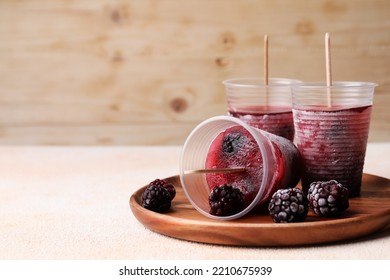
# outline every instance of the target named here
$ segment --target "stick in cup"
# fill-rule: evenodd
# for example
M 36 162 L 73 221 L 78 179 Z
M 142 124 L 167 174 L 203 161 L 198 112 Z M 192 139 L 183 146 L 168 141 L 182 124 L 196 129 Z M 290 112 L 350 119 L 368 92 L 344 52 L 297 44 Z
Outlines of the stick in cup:
M 295 83 L 300 81 L 290 79 L 280 78 L 269 78 L 268 71 L 268 35 L 264 35 L 264 78 L 243 78 L 229 79 L 222 82 L 225 86 L 228 106 L 228 111 L 229 115 L 240 119 L 252 126 L 269 132 L 293 141 L 294 137 L 294 129 L 291 105 L 291 84 Z
M 349 197 L 359 196 L 361 191 L 361 185 L 373 100 L 374 89 L 377 85 L 373 83 L 361 82 L 332 82 L 330 51 L 330 36 L 326 32 L 325 39 L 326 73 L 326 83 L 302 83 L 292 86 L 294 123 L 296 134 L 297 145 L 303 159 L 302 187 L 306 193 L 312 182 L 336 180 L 349 190 Z

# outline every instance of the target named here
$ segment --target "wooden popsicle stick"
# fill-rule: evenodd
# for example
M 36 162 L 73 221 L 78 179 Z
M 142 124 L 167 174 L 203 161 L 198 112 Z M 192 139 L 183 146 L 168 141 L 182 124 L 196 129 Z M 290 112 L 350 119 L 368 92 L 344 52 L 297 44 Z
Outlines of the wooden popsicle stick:
M 332 103 L 331 91 L 330 87 L 332 86 L 331 64 L 331 60 L 330 43 L 330 38 L 329 33 L 326 33 L 325 36 L 325 47 L 326 67 L 326 83 L 328 88 L 327 89 L 327 103 L 328 107 L 331 107 Z
M 268 108 L 269 99 L 268 92 L 269 79 L 268 78 L 268 35 L 265 35 L 264 38 L 264 78 L 265 94 L 264 98 L 265 98 L 264 102 L 265 104 L 265 108 Z
M 186 170 L 185 169 L 184 174 L 189 174 L 206 173 L 230 173 L 241 172 L 245 172 L 247 168 L 243 167 L 232 167 L 230 168 L 218 168 L 204 169 Z
M 264 84 L 267 85 L 268 85 L 268 35 L 265 35 L 264 38 Z

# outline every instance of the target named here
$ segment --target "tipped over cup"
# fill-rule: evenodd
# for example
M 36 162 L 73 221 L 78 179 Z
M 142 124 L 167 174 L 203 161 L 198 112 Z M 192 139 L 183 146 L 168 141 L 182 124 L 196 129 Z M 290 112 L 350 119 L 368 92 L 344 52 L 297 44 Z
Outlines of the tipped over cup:
M 299 181 L 301 164 L 299 151 L 292 142 L 284 138 L 253 127 L 238 118 L 227 116 L 218 116 L 206 120 L 195 127 L 186 140 L 183 147 L 180 160 L 180 178 L 184 193 L 194 208 L 206 217 L 223 220 L 231 220 L 240 218 L 262 205 L 268 203 L 273 193 L 280 188 L 294 187 Z M 226 184 L 240 189 L 244 196 L 244 206 L 236 213 L 224 216 L 217 216 L 210 213 L 209 196 L 213 188 Z

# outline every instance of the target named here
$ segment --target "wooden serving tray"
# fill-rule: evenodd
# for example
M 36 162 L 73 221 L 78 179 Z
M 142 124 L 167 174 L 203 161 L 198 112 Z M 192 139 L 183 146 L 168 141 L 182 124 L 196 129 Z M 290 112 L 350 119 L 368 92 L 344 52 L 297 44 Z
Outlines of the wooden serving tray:
M 141 197 L 146 186 L 139 189 L 131 196 L 129 201 L 131 209 L 136 218 L 147 228 L 158 233 L 180 239 L 205 243 L 225 245 L 256 246 L 289 246 L 325 243 L 347 240 L 367 235 L 387 228 L 390 223 L 390 180 L 384 178 L 364 173 L 363 178 L 361 197 L 350 199 L 350 206 L 341 217 L 333 219 L 318 217 L 310 211 L 305 222 L 300 223 L 280 224 L 274 223 L 267 212 L 251 214 L 237 220 L 229 221 L 223 221 L 207 218 L 196 211 L 186 198 L 182 189 L 179 176 L 164 178 L 175 185 L 177 193 L 172 203 L 171 211 L 163 214 L 156 213 L 141 207 Z

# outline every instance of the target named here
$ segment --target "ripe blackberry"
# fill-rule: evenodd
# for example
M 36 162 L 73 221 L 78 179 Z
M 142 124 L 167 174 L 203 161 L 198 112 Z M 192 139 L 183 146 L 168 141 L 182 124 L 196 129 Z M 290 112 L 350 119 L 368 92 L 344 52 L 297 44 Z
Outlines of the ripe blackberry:
M 336 216 L 349 207 L 348 193 L 348 189 L 344 187 L 334 179 L 329 181 L 320 181 L 311 183 L 309 188 L 307 197 L 309 202 L 309 208 L 315 212 L 318 215 L 326 217 Z
M 231 155 L 237 153 L 237 151 L 238 151 L 244 147 L 244 141 L 243 143 L 244 137 L 244 136 L 238 132 L 232 132 L 224 136 L 222 147 L 222 151 L 226 154 Z
M 143 207 L 152 211 L 159 212 L 166 212 L 171 206 L 171 196 L 169 192 L 165 187 L 157 185 L 149 185 L 145 190 L 143 194 L 142 195 L 142 205 Z
M 268 207 L 269 212 L 274 222 L 279 223 L 302 222 L 306 219 L 308 211 L 308 202 L 306 197 L 301 189 L 295 188 L 289 188 L 287 189 L 280 189 L 275 192 L 272 197 Z
M 156 179 L 150 183 L 149 186 L 159 186 L 163 187 L 167 189 L 171 196 L 171 200 L 173 200 L 176 194 L 176 192 L 175 188 L 173 184 L 165 180 L 160 179 Z
M 244 200 L 244 196 L 240 189 L 232 186 L 232 185 L 225 184 L 220 186 L 214 187 L 210 194 L 209 199 L 210 210 L 210 214 L 218 216 L 226 216 L 233 215 L 239 212 L 243 209 Z

